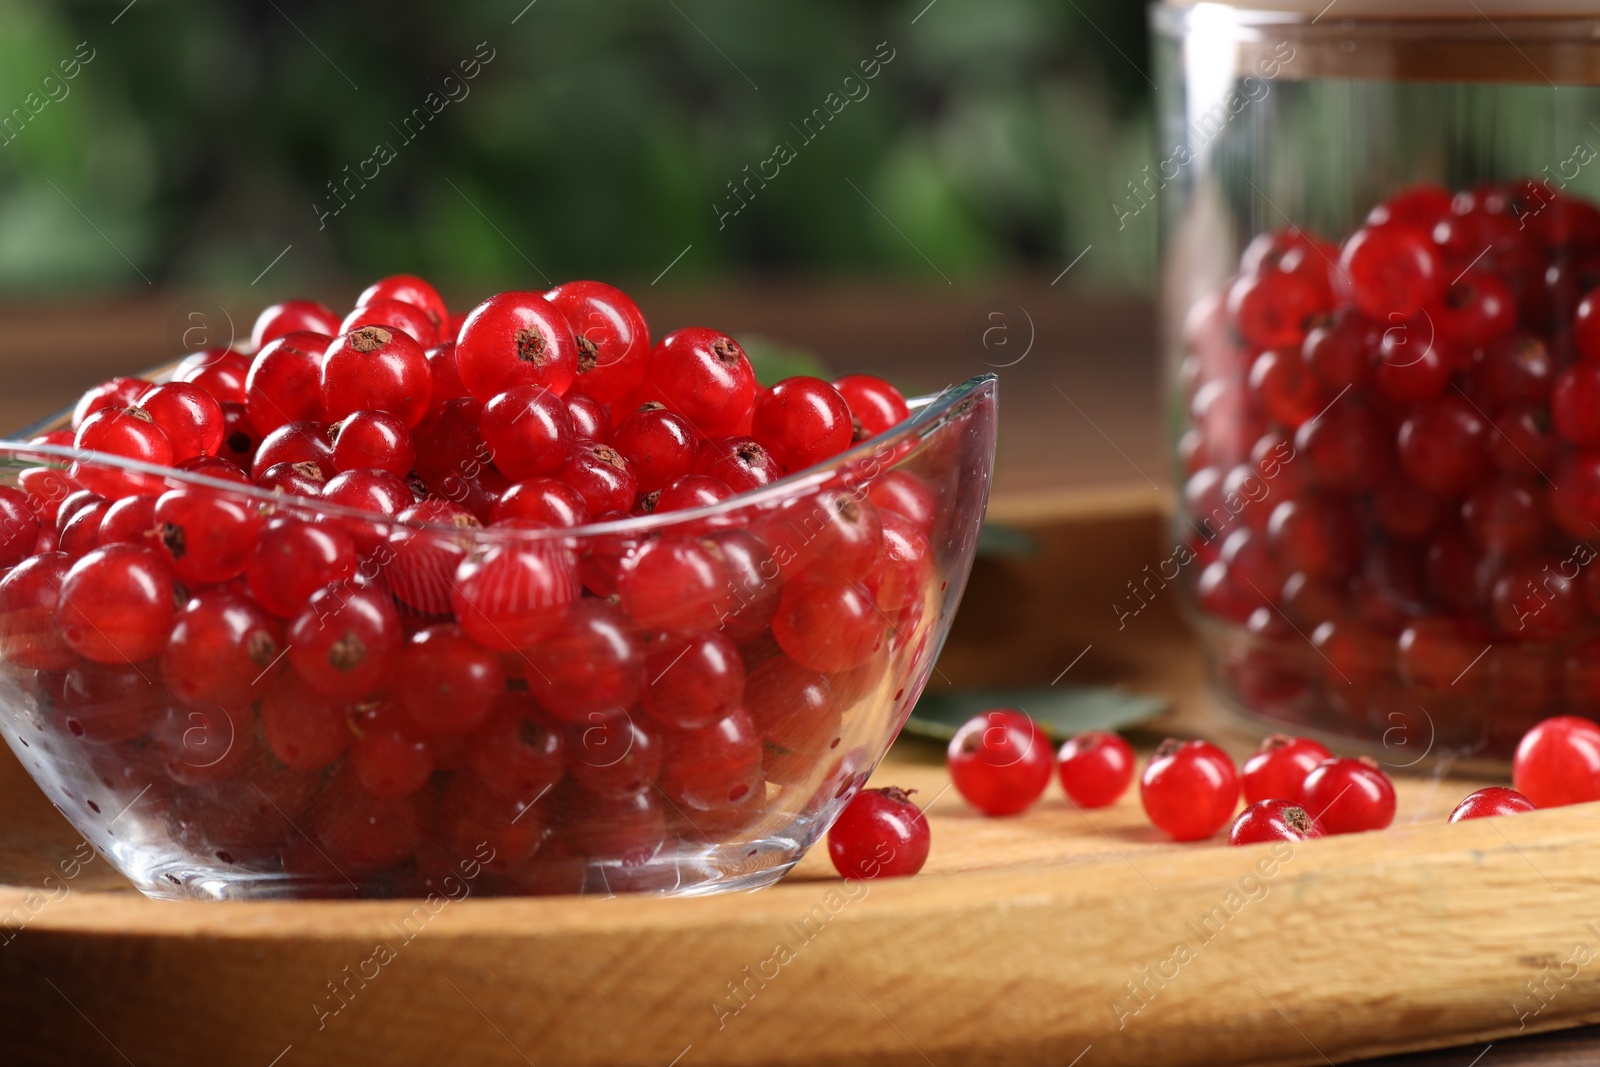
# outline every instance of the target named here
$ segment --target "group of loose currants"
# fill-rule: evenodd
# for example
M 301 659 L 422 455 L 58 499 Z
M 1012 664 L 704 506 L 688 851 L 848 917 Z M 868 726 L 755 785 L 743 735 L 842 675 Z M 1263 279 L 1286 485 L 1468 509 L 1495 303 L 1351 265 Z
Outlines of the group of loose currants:
M 1279 720 L 1374 737 L 1425 705 L 1444 744 L 1508 755 L 1527 728 L 1550 714 L 1593 706 L 1600 697 L 1600 567 L 1594 566 L 1600 519 L 1600 208 L 1529 180 L 1452 192 L 1430 184 L 1403 189 L 1381 204 L 1339 245 L 1295 229 L 1264 233 L 1249 244 L 1232 279 L 1191 308 L 1179 377 L 1189 418 L 1178 448 L 1186 482 L 1181 530 L 1195 563 L 1190 572 L 1202 612 L 1228 625 L 1221 674 L 1241 703 Z
M 860 478 L 829 478 L 792 495 L 741 506 L 739 495 L 827 460 L 909 417 L 904 397 L 878 377 L 789 378 L 763 389 L 734 338 L 695 326 L 652 340 L 641 310 L 620 290 L 592 280 L 494 296 L 458 317 L 424 279 L 398 274 L 371 285 L 345 317 L 309 300 L 277 304 L 260 314 L 249 346 L 188 356 L 166 382 L 117 377 L 85 392 L 66 426 L 29 441 L 77 452 L 22 452 L 13 484 L 0 485 L 0 660 L 107 787 L 141 799 L 122 829 L 154 819 L 191 855 L 252 871 L 395 892 L 488 842 L 512 891 L 548 884 L 534 858 L 610 864 L 624 876 L 682 838 L 698 849 L 762 818 L 772 782 L 845 793 L 860 784 L 840 721 L 889 675 L 893 658 L 923 656 L 935 613 L 936 551 L 951 488 L 881 455 Z M 727 503 L 694 521 L 567 538 L 574 527 Z M 136 464 L 97 463 L 89 451 Z
M 1387 828 L 1396 815 L 1396 794 L 1390 779 L 1371 758 L 1337 758 L 1317 740 L 1272 734 L 1239 770 L 1225 752 L 1208 741 L 1167 739 L 1155 751 L 1140 777 L 1140 800 L 1151 823 L 1175 840 L 1187 842 L 1210 838 L 1231 822 L 1229 845 L 1243 845 L 1280 840 L 1297 841 Z M 1118 734 L 1099 730 L 1080 733 L 1054 753 L 1040 724 L 1022 712 L 997 708 L 974 717 L 959 730 L 947 749 L 947 767 L 957 792 L 987 816 L 1005 816 L 1023 812 L 1040 798 L 1054 774 L 1069 801 L 1079 809 L 1103 809 L 1119 800 L 1133 781 L 1137 764 L 1133 748 Z M 1600 800 L 1600 723 L 1573 716 L 1558 716 L 1539 723 L 1520 740 L 1512 766 L 1514 788 L 1484 787 L 1465 797 L 1449 816 L 1450 823 Z M 905 790 L 867 789 L 854 798 L 829 836 L 830 855 L 842 876 L 861 878 L 916 874 L 927 858 L 930 840 L 929 824 Z M 1242 791 L 1245 809 L 1235 817 Z

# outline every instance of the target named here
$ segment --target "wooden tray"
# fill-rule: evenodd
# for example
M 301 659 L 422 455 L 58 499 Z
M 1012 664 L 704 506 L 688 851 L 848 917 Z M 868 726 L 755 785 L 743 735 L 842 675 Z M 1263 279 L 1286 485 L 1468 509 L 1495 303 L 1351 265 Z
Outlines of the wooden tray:
M 1600 816 L 1593 805 L 1448 827 L 1443 816 L 1477 781 L 1404 779 L 1398 825 L 1387 832 L 1279 847 L 1172 846 L 1150 829 L 1133 799 L 1091 816 L 1073 810 L 1055 791 L 1024 817 L 983 820 L 949 792 L 938 749 L 902 743 L 876 780 L 916 788 L 929 809 L 935 842 L 927 870 L 912 880 L 847 885 L 815 851 L 782 884 L 761 893 L 699 900 L 620 899 L 460 900 L 431 913 L 413 903 L 177 904 L 144 901 L 96 857 L 68 877 L 82 844 L 7 755 L 0 767 L 0 922 L 0 1042 L 9 1063 L 247 1064 L 398 1063 L 702 1065 L 815 1064 L 1311 1064 L 1600 1021 L 1600 915 L 1593 901 L 1600 874 Z M 1014 506 L 999 500 L 996 515 L 1024 523 L 1038 544 L 1034 556 L 982 561 L 935 684 L 1047 683 L 1069 665 L 1074 682 L 1119 680 L 1175 699 L 1170 729 L 1202 729 L 1242 752 L 1250 739 L 1204 721 L 1196 652 L 1167 605 L 1159 602 L 1121 631 L 1110 606 L 1120 585 L 1158 554 L 1161 522 L 1153 493 L 1129 492 Z

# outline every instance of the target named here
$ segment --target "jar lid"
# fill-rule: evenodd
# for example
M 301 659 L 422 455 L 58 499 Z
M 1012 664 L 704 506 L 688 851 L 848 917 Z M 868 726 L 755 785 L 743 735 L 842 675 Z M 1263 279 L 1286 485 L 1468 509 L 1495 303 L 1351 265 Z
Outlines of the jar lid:
M 1210 7 L 1240 12 L 1310 17 L 1313 21 L 1348 19 L 1414 20 L 1419 19 L 1562 18 L 1600 17 L 1600 0 L 1330 0 L 1175 0 L 1164 0 L 1164 6 L 1179 9 Z

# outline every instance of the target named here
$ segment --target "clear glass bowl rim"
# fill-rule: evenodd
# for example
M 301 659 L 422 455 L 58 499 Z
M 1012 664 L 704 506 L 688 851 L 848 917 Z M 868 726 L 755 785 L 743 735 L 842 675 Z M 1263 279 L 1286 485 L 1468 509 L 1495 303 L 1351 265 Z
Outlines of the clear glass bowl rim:
M 903 443 L 925 438 L 965 410 L 964 404 L 981 395 L 993 395 L 999 378 L 991 373 L 974 377 L 936 393 L 908 399 L 909 417 L 880 434 L 858 443 L 822 463 L 731 498 L 698 508 L 627 518 L 569 528 L 495 528 L 467 529 L 447 524 L 412 521 L 314 499 L 265 490 L 255 486 L 75 447 L 30 443 L 25 439 L 54 429 L 71 417 L 69 408 L 17 431 L 16 439 L 0 439 L 0 461 L 25 459 L 35 466 L 40 457 L 50 457 L 66 463 L 85 462 L 160 477 L 171 482 L 223 490 L 234 496 L 282 507 L 290 505 L 323 514 L 424 531 L 491 541 L 583 540 L 592 538 L 642 535 L 748 508 L 774 505 L 826 486 L 842 471 L 873 460 L 893 459 Z

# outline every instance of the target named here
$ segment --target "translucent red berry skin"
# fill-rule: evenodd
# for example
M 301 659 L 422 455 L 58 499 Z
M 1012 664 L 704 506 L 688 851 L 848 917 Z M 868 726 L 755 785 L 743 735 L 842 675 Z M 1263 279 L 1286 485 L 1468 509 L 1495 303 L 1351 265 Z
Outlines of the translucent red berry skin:
M 251 593 L 264 608 L 281 618 L 291 618 L 298 614 L 316 590 L 349 580 L 354 576 L 358 560 L 355 544 L 345 532 L 337 527 L 288 518 L 277 518 L 268 523 L 257 537 L 246 565 L 245 577 Z
M 595 714 L 585 723 L 569 725 L 567 729 L 568 768 L 572 779 L 590 796 L 606 799 L 620 799 L 654 789 L 663 767 L 663 742 L 659 729 L 641 717 L 618 711 L 609 715 Z
M 451 607 L 466 634 L 489 648 L 511 651 L 532 647 L 560 626 L 566 606 L 578 597 L 581 588 L 571 562 L 557 545 L 508 541 L 487 545 L 459 566 L 451 592 Z
M 343 319 L 335 336 L 347 334 L 365 327 L 374 326 L 402 333 L 414 341 L 424 350 L 434 347 L 440 342 L 437 325 L 423 309 L 403 301 L 379 298 L 353 310 Z
M 1454 809 L 1449 817 L 1451 823 L 1474 819 L 1515 814 L 1535 810 L 1536 806 L 1529 798 L 1516 790 L 1503 787 L 1487 787 L 1471 793 Z
M 459 625 L 444 623 L 423 628 L 409 637 L 399 663 L 396 696 L 401 707 L 418 727 L 430 734 L 471 732 L 483 723 L 505 689 L 505 674 L 498 656 L 465 636 Z
M 260 710 L 260 722 L 265 740 L 276 758 L 288 768 L 305 771 L 316 771 L 331 764 L 343 754 L 352 739 L 348 718 L 350 710 L 343 702 L 326 696 L 309 687 L 292 672 L 283 672 L 268 685 L 263 695 Z
M 582 497 L 591 515 L 629 511 L 637 495 L 636 482 L 626 458 L 612 446 L 588 441 L 579 441 L 574 445 L 569 459 L 556 475 L 559 480 L 575 489 Z
M 259 353 L 268 343 L 287 335 L 299 332 L 319 333 L 331 336 L 339 329 L 339 316 L 325 306 L 309 300 L 291 300 L 270 306 L 259 314 L 252 331 L 252 347 Z
M 1055 764 L 1053 749 L 1041 728 L 1031 718 L 1018 711 L 995 709 L 975 717 L 961 727 L 947 748 L 947 767 L 958 793 L 986 815 L 995 816 L 1017 814 L 1032 805 L 1048 786 Z
M 688 540 L 666 539 L 647 543 L 630 560 L 619 575 L 617 587 L 623 609 L 647 632 L 655 632 L 683 640 L 716 628 L 722 616 L 728 578 L 716 546 Z
M 196 456 L 215 454 L 220 448 L 224 430 L 223 413 L 219 403 L 206 391 L 191 383 L 169 382 L 152 388 L 141 396 L 138 404 L 162 431 L 171 446 L 173 462 L 179 462 Z
M 1513 761 L 1512 774 L 1514 787 L 1539 808 L 1556 807 L 1600 799 L 1600 726 L 1588 719 L 1575 716 L 1558 716 L 1541 721 L 1525 734 L 1518 746 Z
M 409 429 L 418 425 L 429 410 L 432 374 L 421 345 L 408 334 L 379 325 L 362 326 L 337 338 L 324 353 L 320 369 L 323 408 L 329 419 L 337 421 L 365 409 L 388 411 L 398 417 Z
M 909 409 L 901 392 L 888 382 L 873 375 L 855 374 L 836 378 L 831 384 L 845 401 L 852 416 L 853 440 L 858 441 L 877 436 L 909 417 Z
M 489 792 L 506 800 L 533 803 L 554 787 L 564 775 L 568 761 L 563 728 L 547 717 L 523 694 L 507 693 L 502 696 L 487 720 L 475 733 L 469 765 L 470 770 Z
M 653 505 L 643 510 L 655 513 L 663 513 L 709 506 L 735 496 L 733 489 L 718 479 L 702 475 L 688 475 L 676 480 L 656 494 L 650 494 L 654 499 Z
M 576 489 L 552 478 L 535 478 L 518 482 L 507 488 L 495 502 L 490 517 L 490 523 L 495 524 L 513 520 L 527 520 L 555 527 L 575 527 L 589 522 L 589 512 L 583 497 Z
M 786 472 L 794 472 L 814 465 L 846 449 L 854 438 L 851 412 L 843 397 L 828 383 L 813 378 L 795 377 L 778 382 L 759 396 L 755 402 L 751 422 L 751 435 L 769 451 Z
M 348 765 L 355 780 L 372 795 L 380 797 L 403 797 L 414 793 L 427 783 L 435 767 L 433 752 L 426 736 L 394 704 L 380 703 L 373 707 L 358 709 L 351 722 L 355 736 L 349 748 Z
M 1241 777 L 1245 802 L 1252 805 L 1267 800 L 1281 800 L 1303 806 L 1305 778 L 1320 763 L 1330 758 L 1331 754 L 1326 747 L 1310 739 L 1275 734 L 1263 740 L 1261 748 L 1244 762 Z
M 336 583 L 316 592 L 291 622 L 287 635 L 288 659 L 293 669 L 310 687 L 327 696 L 352 701 L 371 693 L 385 680 L 401 644 L 401 623 L 388 593 Z
M 279 657 L 283 647 L 282 625 L 247 596 L 215 588 L 194 596 L 178 613 L 160 656 L 162 678 L 171 692 L 184 701 L 199 704 L 213 703 L 233 708 L 245 707 L 264 690 L 256 687 L 268 683 L 271 673 L 280 666 Z
M 921 809 L 909 799 L 909 792 L 891 787 L 862 790 L 847 804 L 828 833 L 828 852 L 836 870 L 846 879 L 867 879 L 910 876 L 920 871 L 926 862 L 931 842 L 931 832 Z
M 1348 288 L 1348 294 L 1364 315 L 1379 322 L 1393 322 L 1392 315 L 1408 318 L 1443 295 L 1448 282 L 1439 252 L 1427 234 L 1400 223 L 1359 229 L 1344 245 L 1339 260 L 1340 274 Z
M 1071 801 L 1083 808 L 1103 808 L 1116 802 L 1126 791 L 1133 779 L 1135 771 L 1135 757 L 1131 746 L 1117 734 L 1104 731 L 1087 731 L 1064 742 L 1057 755 L 1058 775 L 1063 790 Z
M 74 445 L 77 449 L 100 452 L 157 466 L 172 466 L 173 449 L 165 434 L 142 408 L 125 408 L 104 408 L 89 416 L 75 433 Z M 81 485 L 109 499 L 146 492 L 161 485 L 155 476 L 84 462 L 75 462 L 71 468 L 72 477 Z
M 583 599 L 570 607 L 559 628 L 538 644 L 524 651 L 524 673 L 529 693 L 543 709 L 564 722 L 587 725 L 595 715 L 615 715 L 634 706 L 644 681 L 645 651 L 631 621 L 616 607 L 604 600 Z
M 288 422 L 325 421 L 320 382 L 320 368 L 323 354 L 333 342 L 333 336 L 319 333 L 297 332 L 277 338 L 258 351 L 251 364 L 245 387 L 245 406 L 251 425 L 263 436 Z
M 115 377 L 90 388 L 81 395 L 75 405 L 70 427 L 76 431 L 89 416 L 105 408 L 124 408 L 135 406 L 139 398 L 151 388 L 151 383 L 143 379 L 131 377 Z
M 752 437 L 727 436 L 702 441 L 695 458 L 693 473 L 715 478 L 729 486 L 737 493 L 768 484 L 783 476 L 784 470 L 769 450 Z
M 575 438 L 571 417 L 563 400 L 541 385 L 519 386 L 494 396 L 484 405 L 480 417 L 480 430 L 497 468 L 512 481 L 557 474 L 564 468 L 572 454 Z
M 250 359 L 239 352 L 228 349 L 215 349 L 193 354 L 182 360 L 172 374 L 172 381 L 192 383 L 206 390 L 220 403 L 244 403 L 246 381 L 250 364 Z
M 490 298 L 474 309 L 463 323 L 456 344 L 456 365 L 462 381 L 475 399 L 486 403 L 497 394 L 519 386 L 538 384 L 558 396 L 566 394 L 578 373 L 579 349 L 572 327 L 563 314 L 537 292 L 507 292 Z
M 751 716 L 743 709 L 738 709 L 708 727 L 681 730 L 663 729 L 662 734 L 665 743 L 661 787 L 673 800 L 695 811 L 719 811 L 738 806 L 762 787 L 762 742 Z
M 845 671 L 866 663 L 883 644 L 886 627 L 883 616 L 865 593 L 853 586 L 803 580 L 785 583 L 778 611 L 772 621 L 772 634 L 784 652 L 801 664 L 826 673 Z
M 156 549 L 145 545 L 119 544 L 97 549 L 76 562 L 63 578 L 55 621 L 65 642 L 85 658 L 107 664 L 136 663 L 149 658 L 162 649 L 176 607 L 173 575 L 168 563 Z
M 366 288 L 358 297 L 356 303 L 357 308 L 367 307 L 381 300 L 396 300 L 422 310 L 436 330 L 441 329 L 451 316 L 446 303 L 433 285 L 420 277 L 410 274 L 396 274 L 384 277 Z
M 1397 805 L 1394 790 L 1388 776 L 1370 762 L 1344 758 L 1333 758 L 1321 762 L 1306 778 L 1304 789 L 1305 808 L 1329 835 L 1385 829 L 1393 820 Z
M 628 416 L 619 423 L 611 436 L 610 445 L 625 457 L 635 478 L 637 492 L 642 495 L 657 491 L 693 471 L 700 444 L 700 438 L 686 421 L 663 408 L 647 407 Z
M 411 471 L 416 457 L 415 446 L 410 432 L 397 416 L 385 411 L 364 410 L 356 412 L 330 428 L 333 445 L 332 461 L 334 470 L 339 473 L 362 469 L 375 469 L 403 477 Z
M 333 446 L 326 424 L 318 422 L 296 422 L 283 425 L 265 436 L 260 442 L 252 461 L 251 475 L 257 482 L 268 469 L 282 463 L 291 464 L 309 462 L 317 464 L 325 475 L 331 476 L 333 469 L 332 456 Z
M 169 558 L 173 571 L 186 582 L 203 585 L 226 581 L 243 573 L 252 553 L 255 537 L 263 522 L 259 505 L 245 497 L 228 495 L 208 488 L 177 489 L 164 494 L 155 503 L 152 514 L 159 543 Z
M 1140 789 L 1142 805 L 1155 826 L 1179 841 L 1201 840 L 1212 836 L 1228 823 L 1239 802 L 1239 779 L 1232 760 L 1216 746 L 1204 741 L 1181 742 L 1169 739 L 1158 748 L 1141 775 Z
M 10 486 L 0 486 L 0 569 L 12 567 L 24 561 L 33 554 L 42 525 L 26 493 Z
M 730 337 L 704 327 L 690 327 L 667 335 L 656 344 L 649 357 L 643 384 L 644 400 L 657 400 L 670 411 L 684 419 L 700 436 L 709 438 L 738 434 L 745 429 L 757 391 L 754 373 L 742 348 Z
M 604 403 L 617 400 L 636 387 L 643 378 L 651 347 L 648 326 L 636 304 L 623 291 L 597 281 L 574 281 L 559 285 L 544 294 L 545 298 L 562 313 L 570 325 L 579 346 L 577 373 L 571 389 Z
M 612 432 L 611 417 L 606 406 L 586 395 L 569 391 L 563 400 L 572 421 L 575 438 L 600 443 L 610 443 Z
M 1279 799 L 1267 799 L 1251 803 L 1237 818 L 1230 829 L 1228 844 L 1235 846 L 1280 841 L 1305 841 L 1325 836 L 1325 830 L 1302 807 L 1290 801 Z
M 54 624 L 60 600 L 61 584 L 73 562 L 64 553 L 46 552 L 34 556 L 9 571 L 0 582 L 0 654 L 7 662 L 27 670 L 65 670 L 76 661 L 73 651 Z

